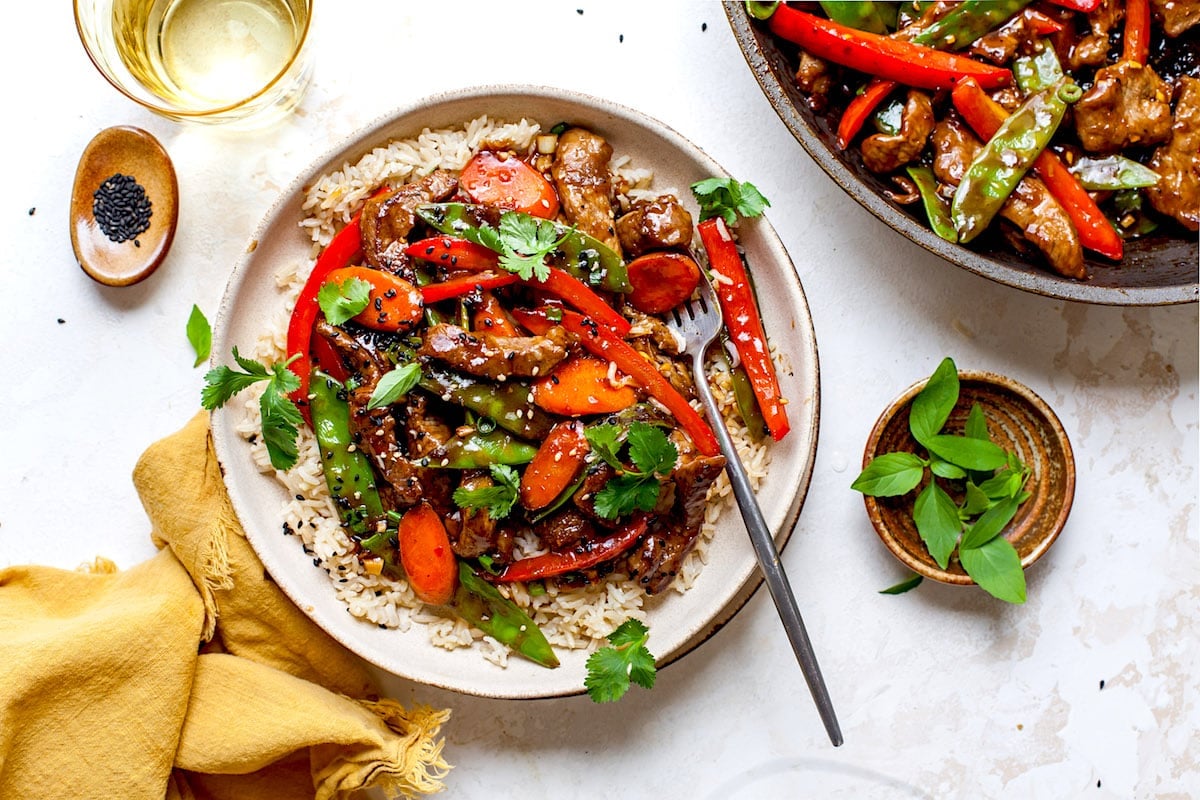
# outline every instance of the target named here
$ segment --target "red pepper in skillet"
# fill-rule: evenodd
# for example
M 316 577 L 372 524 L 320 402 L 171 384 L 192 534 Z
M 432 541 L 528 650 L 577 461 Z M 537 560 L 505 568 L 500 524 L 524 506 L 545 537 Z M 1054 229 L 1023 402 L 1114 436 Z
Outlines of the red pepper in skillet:
M 525 582 L 553 577 L 570 572 L 586 569 L 610 560 L 631 548 L 645 532 L 648 526 L 648 518 L 643 514 L 638 514 L 609 537 L 598 541 L 584 541 L 572 549 L 564 552 L 551 552 L 518 560 L 509 565 L 494 578 L 498 582 Z
M 1072 219 L 1084 247 L 1117 261 L 1123 257 L 1123 240 L 1076 178 L 1053 151 L 1044 149 L 1034 162 L 1033 169 Z M 952 93 L 952 100 L 956 108 L 976 134 L 986 140 L 990 139 L 1008 116 L 1008 112 L 988 96 L 976 82 L 968 80 L 958 85 Z
M 775 441 L 781 440 L 789 431 L 790 427 L 767 341 L 747 271 L 736 245 L 723 219 L 715 216 L 702 222 L 696 227 L 708 257 L 710 270 L 714 276 L 713 285 L 717 295 L 726 327 L 752 386 L 768 430 Z
M 1148 0 L 1127 0 L 1125 8 L 1125 22 L 1123 48 L 1123 60 L 1144 65 L 1148 59 L 1150 42 L 1151 13 Z
M 897 82 L 876 77 L 869 82 L 862 92 L 855 96 L 847 106 L 840 119 L 837 131 L 837 149 L 846 149 L 878 106 L 897 86 Z
M 712 456 L 720 453 L 720 447 L 712 430 L 701 416 L 659 371 L 657 367 L 626 342 L 604 327 L 574 311 L 561 310 L 561 319 L 556 323 L 543 311 L 531 311 L 519 309 L 513 311 L 514 319 L 535 334 L 543 334 L 555 324 L 559 324 L 579 337 L 583 347 L 593 354 L 616 364 L 618 369 L 630 377 L 649 394 L 665 406 L 703 455 Z
M 1048 0 L 1053 4 L 1068 9 L 1085 13 L 1090 13 L 1096 10 L 1100 5 L 1103 0 Z
M 781 5 L 771 18 L 769 25 L 775 34 L 802 47 L 815 56 L 875 76 L 922 88 L 951 88 L 964 77 L 971 76 L 986 88 L 998 88 L 1011 82 L 1011 71 L 964 57 L 893 38 L 859 31 L 816 16 Z

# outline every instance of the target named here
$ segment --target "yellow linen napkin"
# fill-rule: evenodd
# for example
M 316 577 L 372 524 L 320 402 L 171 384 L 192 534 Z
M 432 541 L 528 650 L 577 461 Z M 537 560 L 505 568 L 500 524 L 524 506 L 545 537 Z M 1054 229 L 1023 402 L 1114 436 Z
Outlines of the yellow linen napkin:
M 308 619 L 272 582 L 240 529 L 226 495 L 209 434 L 207 413 L 199 414 L 177 433 L 149 447 L 135 468 L 133 480 L 149 516 L 158 555 L 122 573 L 100 558 L 87 572 L 26 565 L 0 570 L 0 798 L 167 800 L 335 800 L 372 786 L 407 797 L 440 791 L 448 769 L 439 732 L 450 712 L 422 707 L 407 710 L 394 701 L 379 698 L 363 664 Z

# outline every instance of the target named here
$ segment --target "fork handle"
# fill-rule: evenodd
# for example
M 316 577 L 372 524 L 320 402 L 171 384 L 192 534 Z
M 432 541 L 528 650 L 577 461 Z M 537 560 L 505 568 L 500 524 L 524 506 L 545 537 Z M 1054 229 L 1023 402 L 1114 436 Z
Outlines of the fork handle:
M 787 576 L 783 569 L 776 544 L 760 509 L 748 476 L 715 401 L 703 370 L 703 351 L 694 357 L 694 373 L 699 379 L 695 381 L 705 409 L 726 458 L 726 469 L 761 570 L 822 721 L 833 746 L 841 746 L 843 738 L 825 683 Z

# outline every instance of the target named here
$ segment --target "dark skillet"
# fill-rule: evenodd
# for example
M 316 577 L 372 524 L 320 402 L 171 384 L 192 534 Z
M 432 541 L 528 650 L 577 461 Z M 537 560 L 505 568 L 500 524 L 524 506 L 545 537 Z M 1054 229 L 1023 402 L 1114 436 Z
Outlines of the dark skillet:
M 905 237 L 958 266 L 1002 284 L 1046 296 L 1089 303 L 1122 306 L 1149 306 L 1196 302 L 1200 295 L 1197 235 L 1168 220 L 1149 236 L 1126 242 L 1124 261 L 1118 265 L 1100 258 L 1086 258 L 1090 281 L 1076 281 L 1053 274 L 1036 256 L 1024 256 L 1012 250 L 999 236 L 981 238 L 969 248 L 944 241 L 928 228 L 920 204 L 905 206 L 893 203 L 883 193 L 897 188 L 869 171 L 863 165 L 856 148 L 839 151 L 834 146 L 840 106 L 815 114 L 794 81 L 796 47 L 775 39 L 763 24 L 749 17 L 742 2 L 728 0 L 723 4 L 733 31 L 746 60 L 771 105 L 794 136 L 825 172 L 860 204 Z M 1194 68 L 1198 37 L 1186 35 L 1175 44 L 1190 50 L 1173 58 Z

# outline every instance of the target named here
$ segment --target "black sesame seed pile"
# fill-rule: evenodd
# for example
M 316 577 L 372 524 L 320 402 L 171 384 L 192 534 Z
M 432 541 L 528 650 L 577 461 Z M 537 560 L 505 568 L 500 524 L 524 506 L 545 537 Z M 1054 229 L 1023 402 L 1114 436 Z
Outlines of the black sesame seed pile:
M 152 205 L 143 188 L 133 177 L 117 173 L 105 180 L 93 194 L 93 214 L 102 231 L 111 241 L 119 243 L 131 240 L 139 247 L 136 237 L 149 228 L 152 211 Z

